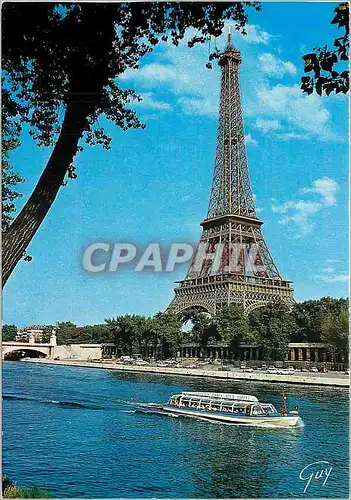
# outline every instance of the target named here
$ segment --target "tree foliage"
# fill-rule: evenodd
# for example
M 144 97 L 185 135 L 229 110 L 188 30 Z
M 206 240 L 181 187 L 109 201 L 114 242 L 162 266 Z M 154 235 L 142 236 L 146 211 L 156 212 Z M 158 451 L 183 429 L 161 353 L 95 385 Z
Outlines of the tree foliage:
M 347 301 L 343 299 L 329 301 L 329 307 L 324 307 L 321 313 L 321 341 L 325 342 L 333 346 L 334 356 L 337 355 L 343 362 L 347 362 L 349 355 L 349 306 Z
M 15 102 L 11 99 L 11 95 L 7 89 L 3 89 L 2 96 L 1 137 L 2 135 L 1 153 L 2 175 L 2 231 L 8 229 L 13 219 L 16 208 L 14 201 L 23 195 L 17 191 L 16 185 L 24 181 L 14 170 L 10 162 L 10 153 L 20 145 L 21 125 L 16 119 L 18 112 L 18 107 Z
M 238 31 L 244 31 L 247 20 L 246 7 L 260 8 L 257 2 L 216 3 L 190 2 L 71 3 L 67 4 L 40 2 L 32 4 L 10 2 L 5 4 L 2 11 L 3 33 L 2 48 L 4 79 L 4 85 L 17 105 L 17 122 L 29 124 L 30 133 L 39 145 L 54 146 L 51 156 L 30 198 L 6 232 L 3 239 L 3 285 L 5 283 L 49 211 L 66 176 L 76 177 L 74 159 L 78 151 L 82 149 L 82 138 L 89 145 L 99 144 L 108 150 L 111 140 L 101 123 L 101 118 L 105 117 L 124 130 L 143 127 L 130 104 L 139 98 L 133 90 L 119 87 L 118 77 L 128 68 L 137 69 L 141 58 L 152 51 L 161 42 L 169 42 L 176 45 L 183 39 L 188 28 L 193 28 L 194 34 L 188 43 L 189 47 L 221 35 L 226 20 L 233 20 Z
M 349 73 L 348 69 L 349 51 L 349 2 L 339 4 L 334 10 L 335 15 L 330 24 L 336 24 L 343 34 L 335 39 L 332 48 L 327 45 L 320 47 L 314 48 L 312 52 L 304 55 L 303 58 L 305 64 L 304 73 L 312 73 L 314 76 L 303 76 L 301 79 L 302 82 L 301 89 L 308 94 L 312 94 L 315 91 L 319 96 L 323 93 L 330 95 L 333 91 L 337 94 L 341 92 L 345 94 L 349 89 Z
M 183 312 L 181 316 L 182 323 L 185 324 L 189 321 L 192 323 L 192 328 L 186 337 L 188 341 L 199 343 L 202 347 L 206 347 L 206 346 L 210 340 L 216 341 L 220 339 L 220 336 L 217 324 L 211 316 L 207 313 L 198 309 L 192 309 L 192 308 Z
M 318 300 L 313 300 L 297 303 L 292 308 L 280 301 L 256 309 L 247 315 L 242 306 L 235 304 L 222 307 L 214 317 L 195 309 L 189 309 L 181 314 L 159 312 L 152 317 L 137 315 L 121 315 L 105 320 L 105 324 L 78 326 L 71 322 L 62 322 L 57 324 L 56 329 L 58 344 L 97 343 L 113 343 L 125 354 L 142 354 L 147 347 L 154 347 L 159 358 L 176 357 L 182 344 L 194 342 L 203 347 L 218 341 L 231 347 L 234 352 L 240 342 L 253 343 L 260 348 L 265 360 L 284 360 L 288 352 L 288 342 L 297 342 L 328 343 L 334 355 L 346 362 L 348 358 L 348 339 L 349 303 L 348 299 L 335 299 L 328 296 Z M 16 325 L 4 325 L 3 330 L 3 340 L 13 340 L 17 330 Z M 192 320 L 192 329 L 186 332 L 182 330 L 182 323 Z M 44 334 L 43 340 L 48 341 L 53 327 L 48 326 Z
M 296 328 L 292 337 L 292 342 L 327 342 L 339 347 L 341 350 L 346 349 L 345 342 L 348 343 L 348 313 L 349 303 L 348 299 L 335 299 L 328 296 L 318 300 L 311 300 L 295 304 L 292 313 L 296 324 Z
M 273 303 L 258 309 L 251 314 L 249 320 L 249 327 L 250 331 L 254 331 L 256 340 L 263 353 L 264 359 L 271 360 L 284 360 L 288 352 L 288 346 L 295 328 L 294 318 L 288 306 L 281 302 Z
M 221 340 L 229 344 L 234 348 L 242 341 L 245 339 L 248 333 L 248 319 L 244 312 L 242 305 L 231 304 L 222 308 L 216 315 L 215 321 L 217 325 Z
M 123 352 L 128 352 L 130 355 L 136 352 L 141 353 L 144 347 L 151 345 L 156 348 L 160 348 L 160 355 L 163 357 L 169 357 L 176 356 L 182 342 L 184 335 L 181 329 L 181 321 L 178 315 L 170 313 L 167 314 L 159 312 L 152 318 L 136 315 L 131 315 L 117 316 L 116 318 L 106 319 L 109 332 L 108 338 L 117 346 L 121 348 Z
M 88 325 L 80 327 L 71 322 L 59 322 L 56 327 L 49 326 L 43 333 L 43 341 L 48 342 L 50 338 L 53 327 L 56 329 L 57 343 L 61 345 L 85 343 L 89 344 L 94 343 L 103 343 L 107 341 L 108 335 L 108 328 L 106 324 Z
M 1 329 L 2 337 L 2 341 L 5 342 L 9 342 L 14 341 L 17 334 L 17 326 L 13 324 L 9 324 L 11 325 L 3 325 Z

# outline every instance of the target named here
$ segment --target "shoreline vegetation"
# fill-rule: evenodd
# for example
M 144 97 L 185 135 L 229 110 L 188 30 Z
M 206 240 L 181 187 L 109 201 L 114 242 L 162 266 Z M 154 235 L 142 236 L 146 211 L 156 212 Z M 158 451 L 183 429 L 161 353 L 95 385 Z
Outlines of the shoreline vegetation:
M 14 499 L 25 498 L 42 498 L 40 499 L 49 498 L 55 498 L 52 493 L 37 486 L 25 488 L 17 486 L 16 482 L 9 480 L 6 475 L 2 475 L 2 498 L 10 498 Z
M 349 299 L 334 299 L 329 296 L 318 300 L 311 300 L 294 304 L 292 308 L 281 302 L 270 303 L 246 314 L 242 305 L 232 304 L 224 306 L 212 316 L 202 310 L 190 308 L 180 313 L 168 311 L 164 313 L 160 312 L 151 317 L 134 314 L 127 314 L 105 319 L 105 324 L 79 326 L 69 321 L 59 322 L 55 325 L 35 325 L 31 327 L 39 334 L 38 342 L 49 342 L 54 328 L 58 345 L 87 344 L 114 345 L 114 352 L 109 354 L 133 356 L 140 353 L 144 358 L 166 359 L 182 357 L 182 345 L 193 344 L 204 350 L 213 343 L 220 343 L 227 348 L 226 362 L 242 360 L 241 343 L 255 345 L 257 360 L 270 365 L 288 359 L 290 343 L 301 343 L 322 344 L 326 346 L 325 358 L 314 355 L 301 360 L 313 363 L 328 363 L 336 370 L 348 368 L 349 352 Z M 4 325 L 2 331 L 2 341 L 28 341 L 28 333 L 23 327 L 19 328 L 15 325 Z
M 107 369 L 113 371 L 126 372 L 149 373 L 163 375 L 213 378 L 225 380 L 237 380 L 276 383 L 283 383 L 320 386 L 349 387 L 349 377 L 345 377 L 329 376 L 324 374 L 320 376 L 304 373 L 300 375 L 294 374 L 280 374 L 254 373 L 212 370 L 196 368 L 178 368 L 150 366 L 120 365 L 103 361 L 98 362 L 73 360 L 57 360 L 38 358 L 33 358 L 20 362 L 70 366 L 89 368 Z

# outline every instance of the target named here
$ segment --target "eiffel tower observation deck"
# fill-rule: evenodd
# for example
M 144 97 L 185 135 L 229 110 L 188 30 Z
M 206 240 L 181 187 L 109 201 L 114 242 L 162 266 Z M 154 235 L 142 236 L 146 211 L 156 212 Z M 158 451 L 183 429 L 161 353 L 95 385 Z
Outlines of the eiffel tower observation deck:
M 175 296 L 167 311 L 180 312 L 190 308 L 199 308 L 214 315 L 219 308 L 232 303 L 242 304 L 247 313 L 256 308 L 272 302 L 283 301 L 289 304 L 294 301 L 291 282 L 282 278 L 268 248 L 261 231 L 262 221 L 258 219 L 250 183 L 245 141 L 243 117 L 239 84 L 239 66 L 241 62 L 240 52 L 231 44 L 231 35 L 229 32 L 227 49 L 220 55 L 221 79 L 220 106 L 215 164 L 207 216 L 201 223 L 203 231 L 186 276 L 175 289 Z

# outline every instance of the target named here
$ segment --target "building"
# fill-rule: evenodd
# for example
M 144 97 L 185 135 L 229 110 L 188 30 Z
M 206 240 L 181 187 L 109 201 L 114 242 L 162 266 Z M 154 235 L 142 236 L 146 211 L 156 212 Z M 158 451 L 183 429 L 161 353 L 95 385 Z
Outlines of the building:
M 44 325 L 29 325 L 25 327 L 17 327 L 17 334 L 15 338 L 15 342 L 29 342 L 30 340 L 36 342 L 42 342 L 43 338 L 43 334 L 45 330 L 53 327 Z
M 220 56 L 219 63 L 221 70 L 221 91 L 216 154 L 212 185 L 206 218 L 201 223 L 203 230 L 198 246 L 184 280 L 180 281 L 175 289 L 175 296 L 167 310 L 178 313 L 190 308 L 206 311 L 213 315 L 219 309 L 232 303 L 241 304 L 247 313 L 268 303 L 282 301 L 289 304 L 294 302 L 291 282 L 282 277 L 270 253 L 261 230 L 262 222 L 257 216 L 249 175 L 239 83 L 239 66 L 241 62 L 241 53 L 231 44 L 231 35 L 229 34 L 227 49 Z

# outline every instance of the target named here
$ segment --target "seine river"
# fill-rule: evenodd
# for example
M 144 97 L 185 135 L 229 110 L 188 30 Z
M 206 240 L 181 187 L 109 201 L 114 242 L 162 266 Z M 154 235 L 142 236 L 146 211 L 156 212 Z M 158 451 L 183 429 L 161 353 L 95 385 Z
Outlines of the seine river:
M 161 498 L 316 497 L 348 498 L 348 393 L 346 389 L 255 383 L 230 382 L 181 377 L 118 373 L 105 370 L 14 362 L 4 362 L 3 367 L 3 472 L 22 486 L 37 485 L 50 490 L 57 497 L 95 498 L 100 497 Z M 179 418 L 134 412 L 132 402 L 165 402 L 171 394 L 182 390 L 199 390 L 222 391 L 252 394 L 281 408 L 281 391 L 287 391 L 289 408 L 299 403 L 305 426 L 302 430 L 279 430 L 251 428 L 205 422 L 189 418 Z M 325 460 L 328 464 L 318 464 L 307 470 L 306 477 L 324 467 L 333 468 L 324 486 L 324 479 L 312 479 L 305 494 L 306 480 L 299 479 L 300 471 L 309 464 Z

